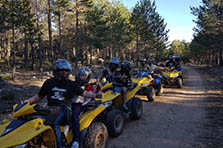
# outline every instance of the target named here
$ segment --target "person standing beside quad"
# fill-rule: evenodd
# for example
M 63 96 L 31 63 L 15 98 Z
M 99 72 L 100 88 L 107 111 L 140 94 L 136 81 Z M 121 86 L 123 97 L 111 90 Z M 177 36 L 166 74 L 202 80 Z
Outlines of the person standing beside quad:
M 60 107 L 60 113 L 59 113 L 54 121 L 54 127 L 56 135 L 57 142 L 58 148 L 62 148 L 63 147 L 62 142 L 62 138 L 59 126 L 61 122 L 65 120 L 69 111 L 69 107 L 71 103 L 72 105 L 72 116 L 73 122 L 71 122 L 73 133 L 73 143 L 71 147 L 72 148 L 77 148 L 79 147 L 80 129 L 80 124 L 79 117 L 81 109 L 81 103 L 76 103 L 77 101 L 75 100 L 83 100 L 83 96 L 85 96 L 89 94 L 83 90 L 77 83 L 71 80 L 69 80 L 69 76 L 71 72 L 72 69 L 70 64 L 67 60 L 63 59 L 58 59 L 53 65 L 53 75 L 54 77 L 47 79 L 43 84 L 38 94 L 24 101 L 28 101 L 31 104 L 36 103 L 42 99 L 46 96 L 47 96 L 47 105 L 50 106 L 56 106 Z

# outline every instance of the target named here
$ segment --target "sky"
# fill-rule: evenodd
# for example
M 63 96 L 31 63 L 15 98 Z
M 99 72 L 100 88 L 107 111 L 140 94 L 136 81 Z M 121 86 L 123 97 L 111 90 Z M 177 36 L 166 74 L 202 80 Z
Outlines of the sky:
M 156 0 L 157 11 L 162 18 L 164 18 L 165 23 L 167 23 L 167 29 L 169 29 L 170 30 L 168 34 L 169 38 L 169 41 L 178 40 L 183 41 L 181 40 L 185 40 L 189 42 L 192 40 L 193 36 L 193 31 L 192 29 L 197 25 L 192 21 L 197 19 L 196 18 L 193 14 L 192 16 L 191 12 L 190 7 L 197 7 L 201 4 L 200 0 Z M 137 0 L 122 0 L 125 6 L 127 6 L 130 10 L 130 8 L 134 7 L 137 2 Z

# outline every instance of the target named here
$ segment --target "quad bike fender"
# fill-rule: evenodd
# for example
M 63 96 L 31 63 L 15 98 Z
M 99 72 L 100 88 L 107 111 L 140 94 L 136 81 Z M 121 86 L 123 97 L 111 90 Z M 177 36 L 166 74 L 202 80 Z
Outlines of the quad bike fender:
M 99 106 L 93 110 L 90 110 L 83 114 L 83 115 L 80 120 L 80 131 L 81 131 L 89 127 L 93 120 L 102 112 L 107 108 L 103 105 L 101 105 Z
M 105 90 L 113 87 L 112 83 L 108 83 L 108 82 L 103 86 L 102 85 L 101 90 Z
M 23 144 L 31 140 L 32 139 L 45 131 L 48 131 L 53 132 L 53 129 L 49 126 L 44 125 L 44 120 L 38 118 L 25 123 L 20 126 L 16 129 L 3 136 L 0 137 L 0 147 L 3 148 L 10 147 Z
M 4 120 L 0 122 L 0 134 L 1 136 L 3 132 L 10 123 L 10 121 L 8 120 Z
M 111 91 L 106 91 L 104 94 L 104 98 L 96 98 L 96 100 L 100 100 L 104 103 L 105 102 L 111 101 L 120 95 L 122 94 Z

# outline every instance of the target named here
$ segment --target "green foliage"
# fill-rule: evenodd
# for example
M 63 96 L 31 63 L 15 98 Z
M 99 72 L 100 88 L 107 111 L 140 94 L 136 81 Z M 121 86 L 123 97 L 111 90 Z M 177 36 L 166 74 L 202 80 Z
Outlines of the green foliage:
M 160 56 L 164 50 L 167 46 L 168 36 L 167 37 L 168 30 L 166 30 L 166 24 L 164 23 L 164 19 L 160 16 L 156 10 L 156 6 L 154 1 L 152 2 L 149 0 L 141 0 L 141 1 L 137 3 L 135 7 L 133 9 L 130 20 L 133 27 L 132 31 L 133 31 L 135 39 L 137 43 L 138 49 L 137 48 L 138 54 L 141 50 L 143 54 L 139 55 L 141 57 L 150 56 L 154 56 L 158 59 L 162 58 Z
M 127 58 L 133 60 L 139 57 L 148 56 L 153 56 L 157 58 L 160 58 L 166 55 L 167 39 L 168 30 L 166 30 L 166 24 L 163 19 L 156 10 L 155 2 L 150 0 L 140 0 L 132 10 L 128 10 L 120 0 L 79 0 L 75 1 L 71 0 L 50 0 L 51 8 L 51 15 L 50 13 L 52 28 L 52 45 L 53 49 L 49 48 L 50 43 L 48 28 L 48 1 L 31 0 L 0 0 L 0 28 L 1 36 L 4 41 L 4 50 L 10 53 L 15 53 L 15 58 L 9 54 L 12 57 L 5 57 L 5 59 L 9 59 L 9 63 L 21 64 L 26 65 L 26 68 L 34 68 L 36 65 L 41 66 L 51 66 L 51 63 L 54 59 L 63 57 L 69 60 L 78 60 L 84 62 L 81 64 L 87 64 L 90 56 L 91 62 L 98 57 L 107 58 L 105 57 L 116 56 L 122 59 L 126 59 Z M 12 43 L 12 39 L 14 44 L 7 44 L 8 42 Z M 14 30 L 14 34 L 12 34 L 12 30 Z M 13 62 L 13 59 L 18 60 Z
M 202 0 L 202 5 L 198 7 L 193 7 L 191 8 L 192 14 L 196 16 L 198 18 L 194 21 L 197 25 L 195 29 L 194 27 L 195 34 L 194 35 L 194 39 L 192 42 L 191 46 L 191 50 L 195 58 L 199 57 L 199 59 L 203 58 L 211 64 L 217 63 L 221 65 L 222 63 L 223 65 L 222 56 L 222 50 L 223 46 L 222 42 L 223 38 L 223 1 L 221 0 Z M 217 61 L 215 60 L 218 59 Z

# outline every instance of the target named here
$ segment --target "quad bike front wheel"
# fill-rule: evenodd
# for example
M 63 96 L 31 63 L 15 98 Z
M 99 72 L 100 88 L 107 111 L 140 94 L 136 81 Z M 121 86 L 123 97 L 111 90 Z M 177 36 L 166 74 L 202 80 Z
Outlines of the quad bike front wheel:
M 163 91 L 163 85 L 160 81 L 157 86 L 156 95 L 157 96 L 158 96 L 162 95 Z
M 182 88 L 183 82 L 183 80 L 180 76 L 177 80 L 177 86 L 178 88 Z
M 130 114 L 129 115 L 131 119 L 136 120 L 140 119 L 142 116 L 143 110 L 143 106 L 141 100 L 138 98 L 135 97 L 131 100 L 129 101 L 131 101 L 129 105 L 130 106 L 131 104 L 130 110 L 131 108 Z
M 108 132 L 106 127 L 103 123 L 99 122 L 93 122 L 93 123 L 88 129 L 83 142 L 83 147 L 86 148 L 105 148 L 107 144 L 108 138 Z
M 155 99 L 155 91 L 153 87 L 148 87 L 150 88 L 146 88 L 145 93 L 147 97 L 149 102 L 153 102 Z
M 125 120 L 123 115 L 121 111 L 116 109 L 111 110 L 110 112 L 108 112 L 107 116 L 106 123 L 110 136 L 115 137 L 119 136 L 122 133 L 124 125 L 124 120 Z

